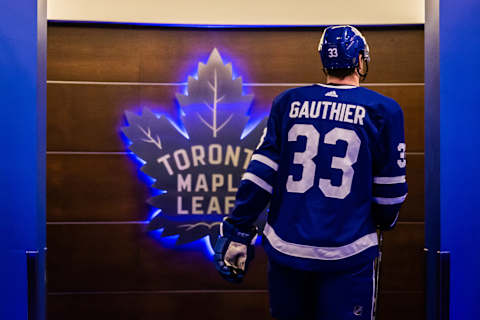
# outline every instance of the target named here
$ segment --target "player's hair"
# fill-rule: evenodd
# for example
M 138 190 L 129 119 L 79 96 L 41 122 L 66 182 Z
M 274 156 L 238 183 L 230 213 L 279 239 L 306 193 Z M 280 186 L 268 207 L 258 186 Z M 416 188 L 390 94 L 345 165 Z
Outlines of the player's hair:
M 364 62 L 364 66 L 366 70 L 363 74 L 360 71 L 359 67 L 349 68 L 328 69 L 324 68 L 324 73 L 325 71 L 326 75 L 332 76 L 343 80 L 344 78 L 353 74 L 357 71 L 362 81 L 365 80 L 366 77 L 368 73 L 368 60 L 365 59 L 363 54 L 359 54 L 361 55 L 360 60 Z
M 345 69 L 325 69 L 327 75 L 337 78 L 342 79 L 342 80 L 346 77 L 351 75 L 355 73 L 356 69 L 354 68 L 347 68 Z

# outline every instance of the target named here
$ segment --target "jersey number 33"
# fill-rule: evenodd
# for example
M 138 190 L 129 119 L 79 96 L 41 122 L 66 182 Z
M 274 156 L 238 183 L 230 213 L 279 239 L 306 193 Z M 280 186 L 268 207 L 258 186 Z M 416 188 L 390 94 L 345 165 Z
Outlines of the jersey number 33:
M 361 141 L 355 131 L 338 127 L 329 131 L 324 137 L 323 141 L 325 144 L 336 145 L 338 140 L 342 140 L 347 143 L 347 147 L 345 157 L 332 157 L 332 161 L 331 168 L 339 169 L 343 172 L 340 186 L 336 186 L 332 185 L 331 180 L 320 178 L 318 186 L 324 195 L 331 198 L 344 199 L 351 191 L 354 172 L 352 165 L 356 163 L 360 149 Z M 294 153 L 293 163 L 299 165 L 303 166 L 300 180 L 294 180 L 293 174 L 288 176 L 286 187 L 287 191 L 293 193 L 303 193 L 310 189 L 314 184 L 316 165 L 313 159 L 317 154 L 320 140 L 320 134 L 314 126 L 310 124 L 294 124 L 288 132 L 288 141 L 292 142 L 297 141 L 298 137 L 302 136 L 306 137 L 306 144 L 305 151 Z

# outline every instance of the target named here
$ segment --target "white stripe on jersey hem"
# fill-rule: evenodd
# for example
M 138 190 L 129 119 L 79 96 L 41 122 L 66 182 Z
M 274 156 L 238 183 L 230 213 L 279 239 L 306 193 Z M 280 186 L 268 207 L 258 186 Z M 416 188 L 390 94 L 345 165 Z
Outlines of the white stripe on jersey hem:
M 276 171 L 277 171 L 279 166 L 278 165 L 276 162 L 265 156 L 260 154 L 254 154 L 251 159 L 251 161 L 255 160 L 260 162 L 266 165 Z
M 273 248 L 282 253 L 288 255 L 302 258 L 306 258 L 320 260 L 340 260 L 357 254 L 369 248 L 378 244 L 378 238 L 376 233 L 368 234 L 347 245 L 339 247 L 318 247 L 292 243 L 285 241 L 279 237 L 271 226 L 267 222 L 263 232 L 266 237 Z
M 405 195 L 398 197 L 389 198 L 381 197 L 374 197 L 374 201 L 379 204 L 384 205 L 390 205 L 402 203 L 406 199 L 407 195 L 406 193 Z
M 272 186 L 262 179 L 254 174 L 249 172 L 245 172 L 242 178 L 242 180 L 247 180 L 251 181 L 261 188 L 270 193 L 272 193 L 273 189 Z
M 332 85 L 322 84 L 318 83 L 319 86 L 322 86 L 327 88 L 342 89 L 351 89 L 358 88 L 357 86 L 351 85 Z
M 375 184 L 394 184 L 405 183 L 406 181 L 406 177 L 404 174 L 403 176 L 387 177 L 374 177 L 373 181 L 374 181 Z

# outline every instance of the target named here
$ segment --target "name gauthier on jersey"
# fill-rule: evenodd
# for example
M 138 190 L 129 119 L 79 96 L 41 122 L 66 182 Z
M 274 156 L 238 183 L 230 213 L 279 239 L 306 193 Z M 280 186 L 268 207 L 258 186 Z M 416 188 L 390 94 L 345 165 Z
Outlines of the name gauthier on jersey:
M 327 101 L 293 101 L 290 107 L 289 118 L 319 118 L 355 124 L 363 125 L 363 120 L 366 114 L 366 110 L 363 106 Z

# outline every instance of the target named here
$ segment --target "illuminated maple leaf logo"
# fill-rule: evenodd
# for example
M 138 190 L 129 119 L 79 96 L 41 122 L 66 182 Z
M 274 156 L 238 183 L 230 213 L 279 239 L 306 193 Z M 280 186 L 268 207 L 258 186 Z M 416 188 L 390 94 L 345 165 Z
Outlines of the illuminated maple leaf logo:
M 220 221 L 233 209 L 235 192 L 261 134 L 265 127 L 265 118 L 250 119 L 249 111 L 254 98 L 252 94 L 242 94 L 242 77 L 234 78 L 231 64 L 224 64 L 217 49 L 213 49 L 206 64 L 198 63 L 198 77 L 188 77 L 187 94 L 176 94 L 176 98 L 182 114 L 180 123 L 176 123 L 145 108 L 140 116 L 128 110 L 125 114 L 129 125 L 121 129 L 131 142 L 129 149 L 145 162 L 141 170 L 154 180 L 152 187 L 159 192 L 146 201 L 152 206 L 159 209 L 149 222 L 148 231 L 162 229 L 162 236 L 178 235 L 177 244 L 189 243 L 209 235 L 211 244 L 218 237 Z

